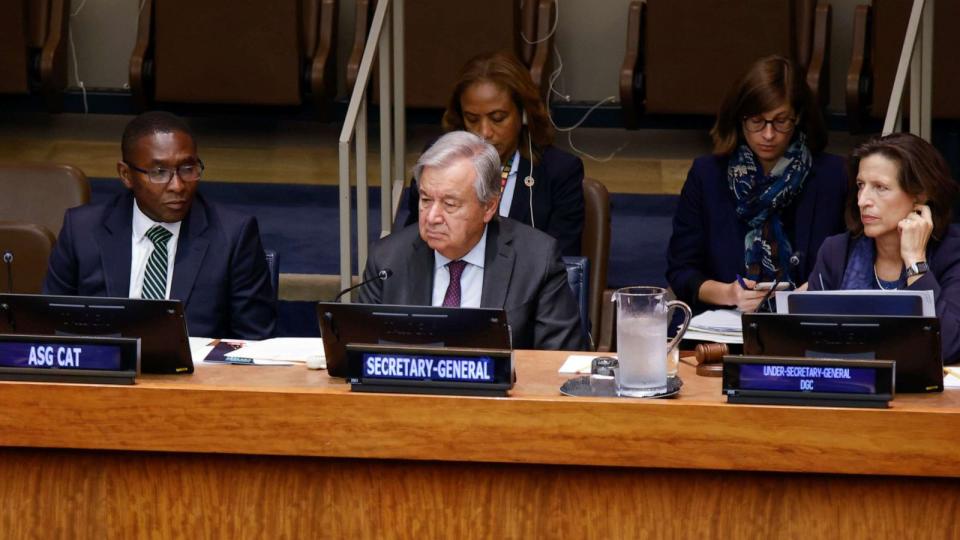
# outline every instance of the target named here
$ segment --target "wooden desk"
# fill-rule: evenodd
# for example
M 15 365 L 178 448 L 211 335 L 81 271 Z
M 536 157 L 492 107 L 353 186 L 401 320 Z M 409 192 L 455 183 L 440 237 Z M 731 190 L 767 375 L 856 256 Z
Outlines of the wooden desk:
M 0 382 L 0 527 L 5 536 L 134 537 L 439 537 L 743 537 L 959 536 L 960 488 L 956 441 L 960 438 L 960 392 L 898 396 L 890 410 L 875 410 L 727 405 L 720 394 L 720 379 L 701 378 L 681 364 L 684 386 L 678 400 L 574 399 L 560 395 L 562 353 L 517 352 L 518 383 L 510 398 L 351 394 L 346 383 L 304 368 L 201 365 L 193 376 L 144 376 L 135 387 Z

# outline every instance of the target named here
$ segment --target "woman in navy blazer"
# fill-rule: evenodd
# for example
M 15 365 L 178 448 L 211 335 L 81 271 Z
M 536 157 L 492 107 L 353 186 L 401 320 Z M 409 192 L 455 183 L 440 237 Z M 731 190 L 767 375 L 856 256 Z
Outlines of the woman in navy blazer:
M 847 187 L 847 176 L 842 158 L 822 152 L 827 139 L 819 109 L 803 78 L 787 58 L 772 56 L 758 60 L 727 94 L 711 133 L 715 153 L 695 159 L 681 192 L 668 250 L 667 279 L 676 296 L 698 311 L 724 306 L 752 312 L 765 293 L 754 289 L 758 282 L 790 281 L 798 285 L 806 282 L 815 255 L 826 237 L 843 231 L 843 208 Z
M 960 227 L 951 224 L 953 205 L 957 195 L 957 187 L 942 156 L 926 141 L 908 133 L 896 133 L 868 141 L 855 149 L 851 159 L 851 188 L 846 210 L 848 232 L 828 238 L 820 249 L 809 283 L 809 290 L 862 289 L 888 290 L 893 289 L 933 291 L 936 312 L 941 324 L 942 359 L 946 364 L 960 361 Z
M 583 179 L 585 170 L 580 159 L 551 145 L 554 133 L 546 108 L 526 68 L 510 53 L 497 52 L 478 56 L 468 61 L 462 70 L 443 117 L 445 131 L 466 130 L 482 137 L 497 149 L 503 164 L 500 214 L 543 231 L 555 238 L 558 242 L 562 255 L 580 255 L 584 215 Z M 408 197 L 408 225 L 417 221 L 419 213 L 419 194 L 415 179 L 411 184 Z

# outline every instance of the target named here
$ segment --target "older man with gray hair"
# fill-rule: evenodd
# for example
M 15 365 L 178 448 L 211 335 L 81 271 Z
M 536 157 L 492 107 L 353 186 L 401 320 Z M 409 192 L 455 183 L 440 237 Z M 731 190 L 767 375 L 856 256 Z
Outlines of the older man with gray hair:
M 555 240 L 547 234 L 496 214 L 501 190 L 499 155 L 494 147 L 469 132 L 459 131 L 444 135 L 420 157 L 413 171 L 419 190 L 419 221 L 371 245 L 363 278 L 375 277 L 381 270 L 390 269 L 394 275 L 385 281 L 375 280 L 361 289 L 359 300 L 363 303 L 498 308 L 506 310 L 515 348 L 583 350 L 586 346 L 575 299 L 567 283 L 566 272 Z

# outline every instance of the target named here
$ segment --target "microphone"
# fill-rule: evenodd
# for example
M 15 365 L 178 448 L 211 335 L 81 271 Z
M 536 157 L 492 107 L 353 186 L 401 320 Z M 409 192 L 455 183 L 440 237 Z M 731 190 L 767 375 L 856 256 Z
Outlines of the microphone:
M 386 268 L 379 271 L 375 276 L 360 283 L 342 290 L 331 302 L 338 302 L 342 296 L 351 291 L 368 284 L 377 280 L 385 281 L 394 274 L 390 268 Z
M 794 252 L 789 259 L 789 263 L 791 270 L 797 269 L 800 265 L 803 256 L 803 252 Z
M 2 257 L 3 261 L 6 265 L 7 269 L 7 293 L 13 293 L 13 274 L 12 263 L 14 259 L 14 254 L 10 251 L 4 251 Z
M 783 272 L 777 272 L 777 275 L 770 289 L 766 293 L 761 300 L 754 312 L 758 312 L 766 304 L 777 289 L 778 285 L 783 281 L 782 278 Z M 788 260 L 789 266 L 790 267 L 786 274 L 787 274 L 787 281 L 791 283 L 790 274 L 797 270 L 800 264 L 803 253 L 801 252 L 794 252 Z

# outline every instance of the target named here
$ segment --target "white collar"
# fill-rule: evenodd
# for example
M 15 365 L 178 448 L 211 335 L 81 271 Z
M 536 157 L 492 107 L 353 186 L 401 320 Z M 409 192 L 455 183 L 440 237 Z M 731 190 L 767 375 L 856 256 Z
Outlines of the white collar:
M 139 207 L 139 204 L 135 199 L 133 207 L 132 232 L 134 239 L 138 241 L 145 237 L 146 233 L 155 225 L 159 225 L 166 229 L 175 236 L 178 236 L 182 221 L 172 223 L 156 222 L 144 214 Z
M 485 256 L 485 248 L 486 244 L 488 227 L 485 225 L 483 234 L 477 244 L 465 255 L 459 259 L 480 268 L 484 268 Z M 442 255 L 439 251 L 434 251 L 435 255 L 435 270 L 448 264 L 452 260 Z

